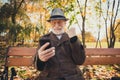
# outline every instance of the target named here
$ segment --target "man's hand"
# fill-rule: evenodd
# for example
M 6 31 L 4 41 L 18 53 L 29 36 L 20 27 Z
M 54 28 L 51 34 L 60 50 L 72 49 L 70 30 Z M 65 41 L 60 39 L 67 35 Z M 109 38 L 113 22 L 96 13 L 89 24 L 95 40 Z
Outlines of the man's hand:
M 71 38 L 75 36 L 76 36 L 76 31 L 74 27 L 70 28 L 67 32 L 68 36 Z
M 49 59 L 55 55 L 55 47 L 51 47 L 51 48 L 45 50 L 45 48 L 51 43 L 45 43 L 43 46 L 42 45 L 38 51 L 38 55 L 40 60 L 44 62 L 48 61 L 48 59 Z

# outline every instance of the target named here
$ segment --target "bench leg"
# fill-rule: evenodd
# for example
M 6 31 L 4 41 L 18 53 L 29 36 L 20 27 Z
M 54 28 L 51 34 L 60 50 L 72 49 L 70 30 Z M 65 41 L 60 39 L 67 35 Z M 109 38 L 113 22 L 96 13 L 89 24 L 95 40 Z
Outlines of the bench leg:
M 8 67 L 5 67 L 3 72 L 2 73 L 1 77 L 0 75 L 0 80 L 8 80 Z
M 12 68 L 11 69 L 11 75 L 10 80 L 13 80 L 13 77 L 17 75 L 17 74 L 14 67 Z
M 112 77 L 111 80 L 120 80 L 120 77 Z
M 5 80 L 8 80 L 8 67 L 5 67 L 5 71 L 4 76 L 5 76 Z

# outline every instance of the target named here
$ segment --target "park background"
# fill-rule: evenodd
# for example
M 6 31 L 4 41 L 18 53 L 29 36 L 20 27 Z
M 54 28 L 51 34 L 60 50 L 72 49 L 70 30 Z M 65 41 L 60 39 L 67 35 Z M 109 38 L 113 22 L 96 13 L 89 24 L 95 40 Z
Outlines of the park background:
M 51 10 L 54 8 L 62 8 L 64 11 L 66 16 L 69 20 L 67 21 L 67 25 L 65 29 L 66 30 L 72 27 L 75 27 L 77 35 L 81 41 L 85 48 L 120 48 L 120 0 L 0 0 L 0 73 L 2 73 L 4 66 L 4 61 L 6 49 L 9 46 L 20 46 L 33 47 L 37 47 L 38 41 L 41 36 L 47 33 L 50 29 L 50 24 L 46 21 L 49 19 Z M 120 69 L 120 65 L 105 65 L 107 66 L 94 65 L 85 67 L 91 71 L 89 73 L 85 73 L 85 77 L 87 75 L 89 76 L 85 79 L 91 79 L 95 80 L 98 79 L 105 80 L 109 79 L 113 76 L 119 76 L 120 78 L 120 71 L 117 71 L 113 68 L 116 67 Z M 23 67 L 22 68 L 17 68 L 19 78 L 25 79 L 29 77 L 32 77 L 32 74 L 36 72 L 34 69 L 25 70 L 29 68 Z

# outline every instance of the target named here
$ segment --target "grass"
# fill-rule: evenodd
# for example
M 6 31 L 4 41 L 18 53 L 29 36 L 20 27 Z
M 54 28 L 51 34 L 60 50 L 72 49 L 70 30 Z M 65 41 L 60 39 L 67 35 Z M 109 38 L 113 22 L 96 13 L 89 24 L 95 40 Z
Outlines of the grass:
M 96 46 L 96 42 L 86 42 L 86 48 L 95 48 Z M 105 42 L 101 42 L 101 48 L 108 48 L 107 47 L 107 43 Z M 115 48 L 120 48 L 120 42 L 116 42 L 115 45 L 114 49 Z M 100 48 L 100 47 L 99 43 L 97 48 Z

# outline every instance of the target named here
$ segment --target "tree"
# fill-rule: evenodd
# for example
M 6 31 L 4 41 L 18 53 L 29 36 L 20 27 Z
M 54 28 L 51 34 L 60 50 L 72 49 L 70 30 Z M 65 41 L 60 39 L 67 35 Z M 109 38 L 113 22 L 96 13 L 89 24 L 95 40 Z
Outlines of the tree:
M 98 0 L 100 1 L 96 3 L 98 4 L 95 6 L 96 15 L 98 15 L 98 20 L 99 18 L 98 23 L 98 28 L 99 28 L 97 41 L 96 42 L 96 49 L 98 47 L 98 43 L 101 49 L 100 35 L 101 25 L 100 21 L 101 23 L 101 12 L 102 14 L 101 10 L 102 12 L 101 7 L 101 0 Z
M 116 22 L 116 26 L 115 24 L 116 28 L 115 31 L 116 41 L 119 41 L 120 43 L 120 20 L 119 18 Z
M 109 0 L 107 1 L 107 10 L 106 10 L 107 12 L 106 12 L 106 16 L 103 16 L 105 22 L 105 28 L 106 28 L 106 39 L 107 39 L 107 45 L 108 45 L 108 48 L 114 48 L 114 45 L 115 45 L 115 40 L 116 40 L 115 31 L 118 26 L 115 25 L 115 24 L 119 10 L 120 0 L 113 0 L 113 1 L 111 1 Z M 108 29 L 108 26 L 110 26 L 110 30 L 108 35 L 108 30 L 107 30 Z M 112 6 L 111 6 L 112 8 L 110 8 L 110 3 L 112 3 Z M 111 14 L 109 14 L 110 9 L 111 10 Z M 109 25 L 108 25 L 108 21 L 109 21 Z M 108 36 L 109 35 L 109 36 Z
M 92 32 L 85 32 L 86 42 L 92 42 L 96 41 L 95 38 L 91 33 Z
M 10 19 L 9 19 L 12 13 L 12 6 L 10 4 L 6 3 L 5 4 L 1 6 L 0 11 L 0 34 L 5 34 L 1 36 L 5 37 L 3 38 L 7 37 L 4 35 L 6 35 L 9 29 L 9 27 Z
M 0 25 L 3 25 L 0 27 L 2 31 L 0 31 L 6 33 L 6 35 L 4 37 L 6 36 L 7 41 L 9 45 L 14 45 L 15 42 L 19 39 L 23 39 L 30 35 L 30 31 L 31 31 L 29 24 L 30 24 L 30 20 L 28 16 L 26 15 L 25 6 L 24 4 L 22 7 L 22 4 L 24 0 L 18 1 L 14 0 L 10 0 L 10 3 L 6 3 L 1 7 L 0 18 Z M 26 26 L 27 26 L 27 28 L 23 27 Z M 24 37 L 23 35 L 24 33 Z M 23 36 L 20 36 L 21 35 Z
M 14 24 L 16 24 L 16 14 L 17 14 L 19 10 L 22 5 L 22 2 L 23 4 L 24 0 L 19 0 L 21 1 L 15 0 L 10 0 L 10 3 L 13 8 L 13 11 L 11 17 L 13 25 Z
M 82 9 L 80 5 L 79 0 L 77 0 L 77 1 L 81 15 L 82 19 L 82 41 L 84 48 L 85 46 L 85 26 L 86 14 L 87 1 L 88 0 L 85 0 L 84 9 Z

